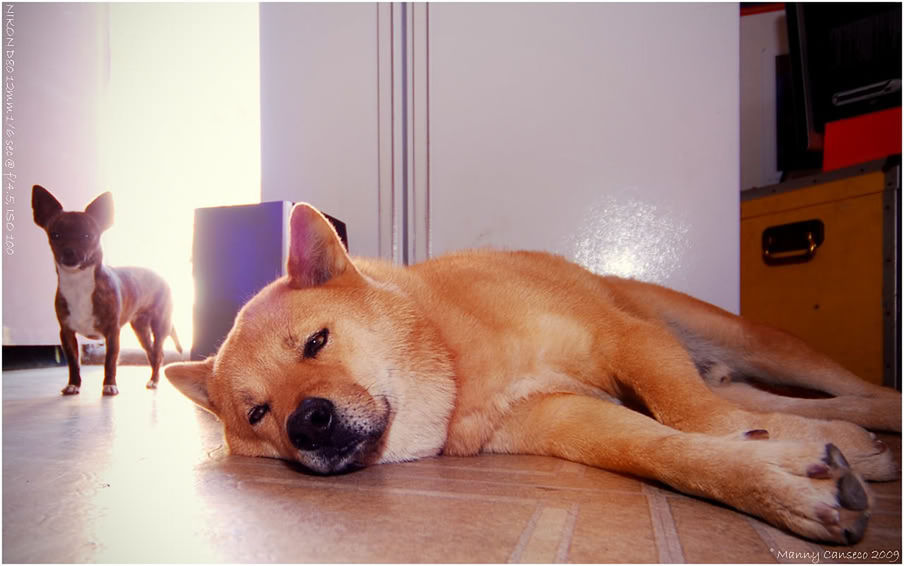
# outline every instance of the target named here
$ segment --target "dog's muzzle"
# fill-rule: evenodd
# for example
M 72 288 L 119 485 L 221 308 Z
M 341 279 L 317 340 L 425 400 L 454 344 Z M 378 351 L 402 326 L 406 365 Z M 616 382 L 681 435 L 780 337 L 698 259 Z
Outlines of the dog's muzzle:
M 60 263 L 67 267 L 75 267 L 80 264 L 82 259 L 73 249 L 69 248 L 64 248 L 60 255 Z
M 299 463 L 313 472 L 327 474 L 344 472 L 367 465 L 367 455 L 375 442 L 381 437 L 385 427 L 385 421 L 373 426 L 365 420 L 354 418 L 341 414 L 330 400 L 317 397 L 310 397 L 304 399 L 288 418 L 286 424 L 286 430 L 291 444 L 299 450 Z

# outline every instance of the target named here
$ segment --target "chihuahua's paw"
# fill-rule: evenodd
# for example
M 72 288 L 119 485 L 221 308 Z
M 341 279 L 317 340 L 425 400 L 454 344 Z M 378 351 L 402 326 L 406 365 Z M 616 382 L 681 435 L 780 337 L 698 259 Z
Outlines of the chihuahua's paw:
M 62 395 L 74 395 L 79 394 L 80 388 L 78 385 L 70 384 L 66 384 L 68 385 L 61 390 Z
M 147 382 L 146 387 L 148 389 L 157 389 L 158 385 L 158 381 L 152 379 Z
M 105 384 L 103 387 L 103 396 L 111 396 L 118 395 L 119 391 L 118 392 L 118 387 L 114 384 Z

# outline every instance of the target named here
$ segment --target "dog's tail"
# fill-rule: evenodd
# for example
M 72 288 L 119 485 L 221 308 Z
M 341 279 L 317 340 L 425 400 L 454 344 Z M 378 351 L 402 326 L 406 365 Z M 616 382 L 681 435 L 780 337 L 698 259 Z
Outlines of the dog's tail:
M 174 324 L 173 326 L 172 324 L 169 335 L 172 339 L 177 350 L 179 354 L 182 354 L 183 352 L 182 346 L 178 338 Z

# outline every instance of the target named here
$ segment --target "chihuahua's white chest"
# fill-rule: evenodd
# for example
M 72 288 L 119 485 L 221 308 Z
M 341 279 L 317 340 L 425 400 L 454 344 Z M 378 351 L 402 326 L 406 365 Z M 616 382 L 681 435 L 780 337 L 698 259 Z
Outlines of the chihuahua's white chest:
M 93 300 L 93 295 L 95 288 L 95 274 L 93 268 L 78 270 L 71 270 L 58 265 L 59 285 L 59 291 L 67 303 L 69 313 L 68 317 L 64 322 L 71 330 L 90 338 L 98 338 L 101 334 L 96 327 Z

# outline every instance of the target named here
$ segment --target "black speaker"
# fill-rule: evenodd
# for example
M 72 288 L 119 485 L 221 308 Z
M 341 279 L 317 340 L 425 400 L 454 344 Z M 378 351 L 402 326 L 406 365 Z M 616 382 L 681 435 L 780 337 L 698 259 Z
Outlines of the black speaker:
M 216 353 L 232 326 L 236 315 L 243 305 L 267 284 L 284 275 L 288 252 L 289 218 L 293 202 L 275 201 L 251 205 L 200 208 L 195 210 L 192 258 L 195 295 L 193 313 L 193 339 L 191 353 L 191 360 L 201 360 Z M 347 231 L 344 223 L 327 215 L 345 245 L 348 250 Z

